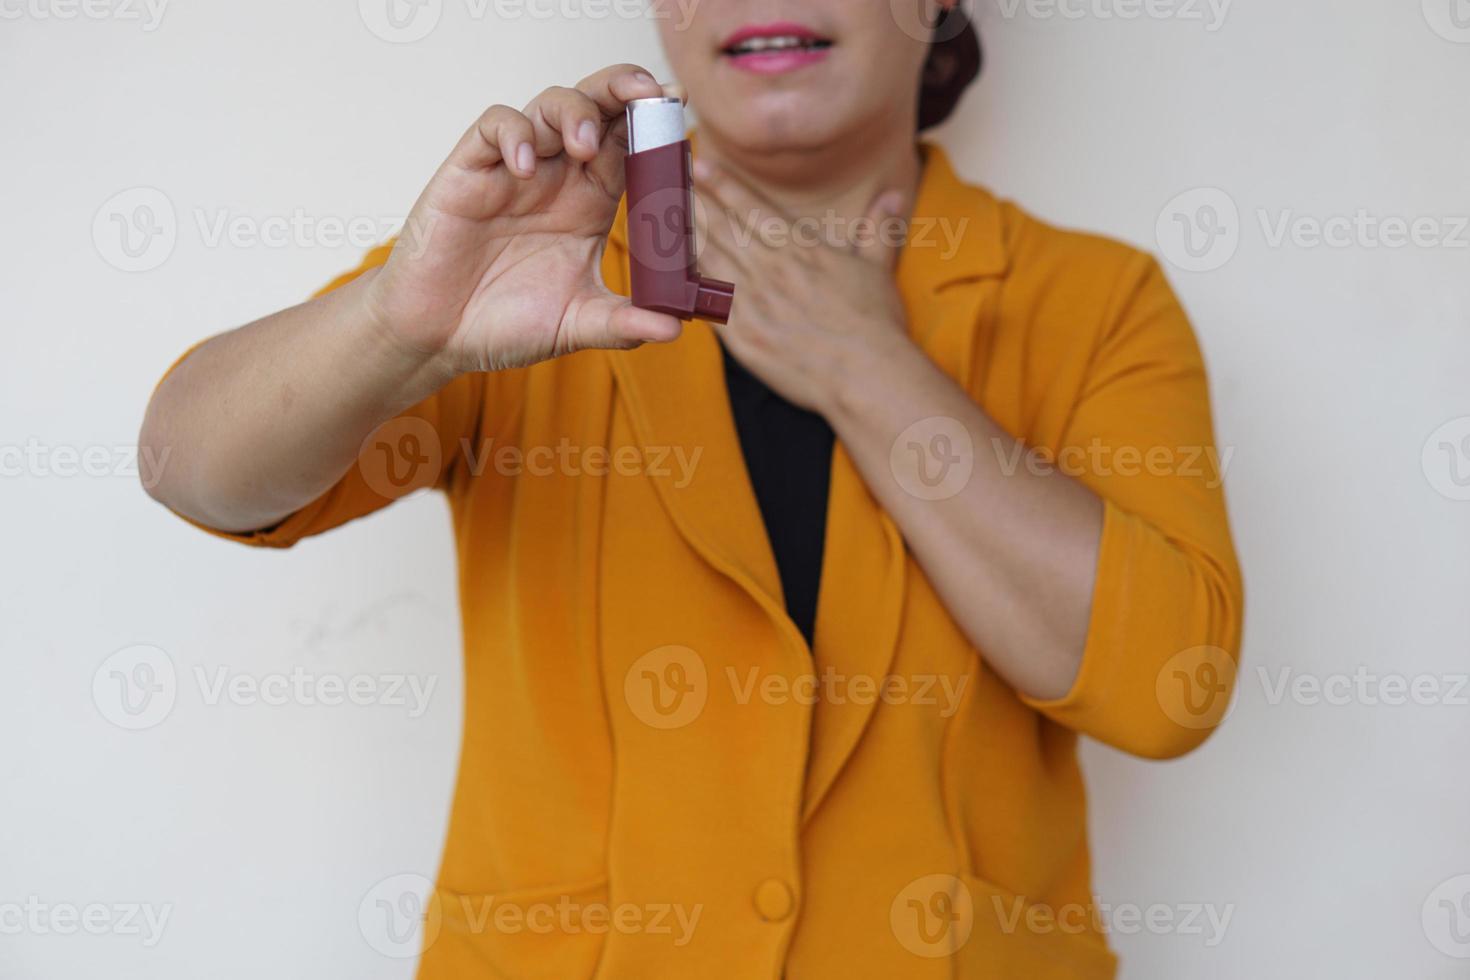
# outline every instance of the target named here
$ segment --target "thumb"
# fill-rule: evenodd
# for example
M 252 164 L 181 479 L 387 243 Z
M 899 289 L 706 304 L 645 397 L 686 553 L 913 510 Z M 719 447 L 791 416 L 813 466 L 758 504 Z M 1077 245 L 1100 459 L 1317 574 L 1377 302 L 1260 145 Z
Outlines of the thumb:
M 629 349 L 647 342 L 668 342 L 678 338 L 683 330 L 681 321 L 672 316 L 634 307 L 628 299 L 602 288 L 577 298 L 567 309 L 561 332 L 564 339 L 557 353 L 568 353 L 587 348 L 610 349 Z
M 899 248 L 906 237 L 904 195 L 898 190 L 887 190 L 878 194 L 870 205 L 855 235 L 854 249 L 861 257 L 890 269 L 896 261 Z

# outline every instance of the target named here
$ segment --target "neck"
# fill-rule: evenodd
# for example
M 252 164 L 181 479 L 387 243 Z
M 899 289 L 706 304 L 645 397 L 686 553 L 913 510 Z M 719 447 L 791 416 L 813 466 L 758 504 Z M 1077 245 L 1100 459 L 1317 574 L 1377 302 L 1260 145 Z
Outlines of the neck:
M 831 214 L 847 219 L 864 216 L 878 196 L 886 191 L 899 190 L 911 206 L 915 196 L 922 166 L 915 138 L 891 139 L 875 144 L 863 134 L 827 146 L 771 152 L 749 150 L 715 132 L 701 129 L 698 134 L 698 153 L 741 179 L 794 218 L 819 217 Z M 899 132 L 913 132 L 911 126 Z

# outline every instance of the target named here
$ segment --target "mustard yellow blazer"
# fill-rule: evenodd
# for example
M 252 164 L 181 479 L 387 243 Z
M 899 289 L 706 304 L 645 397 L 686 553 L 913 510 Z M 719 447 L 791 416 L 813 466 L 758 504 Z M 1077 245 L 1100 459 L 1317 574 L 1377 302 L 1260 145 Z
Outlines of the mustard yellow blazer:
M 728 409 L 716 337 L 705 323 L 690 323 L 679 342 L 627 352 L 584 352 L 518 370 L 462 377 L 370 439 L 359 464 L 323 497 L 268 531 L 227 537 L 276 548 L 345 523 L 429 483 L 447 492 L 458 546 L 467 707 L 458 785 L 421 962 L 421 978 L 835 979 L 1112 977 L 1116 966 L 1092 907 L 1078 733 L 1149 758 L 1175 757 L 1200 743 L 1224 709 L 1239 641 L 1243 592 L 1216 470 L 1205 372 L 1192 330 L 1156 263 L 1112 241 L 1051 228 L 956 177 L 940 149 L 927 145 L 914 234 L 941 218 L 962 232 L 949 255 L 941 237 L 907 247 L 896 270 L 913 337 L 1004 429 L 1076 467 L 1107 504 L 1089 635 L 1075 689 L 1050 703 L 1019 697 L 962 634 L 839 445 L 835 454 L 814 650 L 785 615 L 779 579 Z M 605 251 L 604 275 L 611 289 L 627 290 L 622 214 Z M 358 272 L 385 262 L 388 247 L 372 251 Z

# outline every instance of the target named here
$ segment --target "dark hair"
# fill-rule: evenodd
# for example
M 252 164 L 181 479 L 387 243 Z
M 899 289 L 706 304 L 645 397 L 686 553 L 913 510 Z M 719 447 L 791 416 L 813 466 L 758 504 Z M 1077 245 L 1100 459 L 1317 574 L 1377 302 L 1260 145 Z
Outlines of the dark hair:
M 922 131 L 937 125 L 950 116 L 965 90 L 979 74 L 983 60 L 980 40 L 973 24 L 959 2 L 952 7 L 944 9 L 935 23 L 929 50 L 923 69 L 918 102 L 918 129 Z

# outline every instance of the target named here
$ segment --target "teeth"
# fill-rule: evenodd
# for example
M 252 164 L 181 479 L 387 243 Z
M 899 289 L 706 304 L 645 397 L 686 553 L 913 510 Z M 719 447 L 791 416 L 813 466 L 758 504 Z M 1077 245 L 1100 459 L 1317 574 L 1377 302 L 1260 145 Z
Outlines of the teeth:
M 750 53 L 806 47 L 814 44 L 813 40 L 791 36 L 771 36 L 751 38 L 741 42 L 733 47 L 734 53 Z

